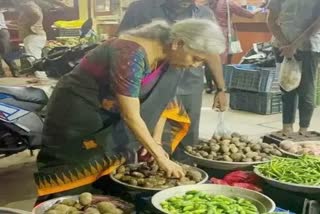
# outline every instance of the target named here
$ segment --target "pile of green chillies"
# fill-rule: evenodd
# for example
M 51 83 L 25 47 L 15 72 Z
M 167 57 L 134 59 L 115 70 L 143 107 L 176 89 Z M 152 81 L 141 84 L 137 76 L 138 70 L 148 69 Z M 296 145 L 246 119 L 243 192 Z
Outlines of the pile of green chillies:
M 274 157 L 270 162 L 263 164 L 259 165 L 256 167 L 261 174 L 267 177 L 283 182 L 291 183 L 296 184 L 300 184 L 314 186 L 320 186 L 320 158 L 312 156 L 303 156 L 299 158 L 282 158 Z
M 257 207 L 249 201 L 245 199 L 241 198 L 233 198 L 220 195 L 213 195 L 198 191 L 190 191 L 185 194 L 186 195 L 173 197 L 161 203 L 162 208 L 171 214 L 255 214 L 259 213 Z

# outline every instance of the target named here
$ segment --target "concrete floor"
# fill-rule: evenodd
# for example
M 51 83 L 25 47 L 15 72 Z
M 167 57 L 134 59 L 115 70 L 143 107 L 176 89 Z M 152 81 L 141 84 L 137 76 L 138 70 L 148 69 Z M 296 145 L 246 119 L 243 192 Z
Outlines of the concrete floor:
M 34 203 L 36 197 L 35 188 L 33 181 L 33 173 L 36 169 L 35 162 L 35 156 L 32 158 L 28 152 L 24 152 L 4 159 L 0 159 L 0 207 L 2 206 L 19 209 L 30 211 Z M 230 129 L 240 133 L 252 136 L 262 136 L 267 133 L 279 130 L 281 127 L 281 114 L 266 116 L 237 111 L 230 111 L 225 114 L 226 122 Z M 211 137 L 217 125 L 217 118 L 218 114 L 216 112 L 212 111 L 210 107 L 213 99 L 213 95 L 204 95 L 203 105 L 201 118 L 200 131 L 200 136 L 204 138 Z M 315 112 L 313 123 L 311 129 L 320 131 L 320 109 L 318 108 Z

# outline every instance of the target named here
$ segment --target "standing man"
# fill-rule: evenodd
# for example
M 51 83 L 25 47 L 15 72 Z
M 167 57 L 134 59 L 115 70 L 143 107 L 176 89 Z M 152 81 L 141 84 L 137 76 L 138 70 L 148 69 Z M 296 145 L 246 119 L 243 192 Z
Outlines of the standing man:
M 26 54 L 34 56 L 36 59 L 40 59 L 42 55 L 42 50 L 45 46 L 46 42 L 46 34 L 43 28 L 43 14 L 41 8 L 32 0 L 16 0 L 15 3 L 21 15 L 20 16 L 18 21 L 18 25 L 23 41 Z
M 8 66 L 12 74 L 12 76 L 16 76 L 16 73 L 18 69 L 16 63 L 15 65 L 14 61 L 7 59 L 7 55 L 11 48 L 10 47 L 10 34 L 7 28 L 6 21 L 5 23 L 4 11 L 0 9 L 1 10 L 0 13 L 0 55 L 2 59 L 0 59 L 0 77 L 5 75 L 5 73 L 2 67 L 2 63 L 1 60 L 4 60 L 5 62 Z
M 131 4 L 128 9 L 119 27 L 119 32 L 125 31 L 153 21 L 153 20 L 160 19 L 166 20 L 167 22 L 172 23 L 178 20 L 190 18 L 195 18 L 214 19 L 214 15 L 208 7 L 195 4 L 193 0 L 139 0 Z M 183 70 L 184 74 L 177 91 L 177 95 L 182 102 L 191 120 L 191 126 L 189 132 L 182 142 L 182 147 L 178 148 L 176 153 L 175 158 L 181 161 L 185 160 L 183 149 L 184 146 L 193 144 L 198 141 L 199 133 L 199 124 L 202 100 L 202 94 L 204 86 L 204 70 L 202 66 L 198 68 L 191 68 Z M 219 108 L 220 111 L 226 111 L 227 105 L 222 68 L 219 55 L 213 55 L 207 57 L 206 63 L 211 69 L 217 89 L 214 101 L 214 107 Z
M 283 127 L 282 131 L 284 135 L 290 134 L 293 130 L 293 125 L 295 121 L 296 110 L 298 105 L 300 120 L 300 133 L 304 135 L 307 131 L 310 124 L 314 109 L 315 87 L 315 83 L 318 65 L 318 61 L 320 50 L 320 0 L 270 0 L 269 5 L 270 13 L 268 19 L 269 26 L 275 38 L 274 44 L 278 63 L 282 62 L 284 57 L 290 58 L 294 57 L 302 63 L 302 77 L 300 85 L 297 89 L 289 92 L 283 91 L 282 99 L 283 103 Z

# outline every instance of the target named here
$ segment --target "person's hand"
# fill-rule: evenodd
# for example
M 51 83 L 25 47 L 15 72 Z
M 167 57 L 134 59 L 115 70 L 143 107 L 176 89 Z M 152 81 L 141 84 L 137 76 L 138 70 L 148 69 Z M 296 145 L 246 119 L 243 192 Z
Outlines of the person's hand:
M 160 168 L 164 170 L 167 174 L 168 177 L 181 178 L 185 176 L 185 173 L 182 167 L 176 163 L 170 160 L 169 158 L 165 157 L 159 157 L 161 158 L 157 158 L 156 160 Z
M 280 54 L 280 55 L 285 57 L 288 58 L 293 58 L 296 53 L 297 49 L 294 45 L 287 45 L 280 48 L 281 53 Z
M 143 147 L 141 147 L 138 151 L 138 162 L 152 162 L 154 161 L 154 157 Z M 158 155 L 161 156 L 166 156 L 164 157 L 169 158 L 169 154 L 162 148 L 161 144 L 162 143 L 157 143 L 161 148 L 159 148 Z
M 227 97 L 225 92 L 221 91 L 216 93 L 214 98 L 213 109 L 216 109 L 222 112 L 226 111 L 228 107 Z

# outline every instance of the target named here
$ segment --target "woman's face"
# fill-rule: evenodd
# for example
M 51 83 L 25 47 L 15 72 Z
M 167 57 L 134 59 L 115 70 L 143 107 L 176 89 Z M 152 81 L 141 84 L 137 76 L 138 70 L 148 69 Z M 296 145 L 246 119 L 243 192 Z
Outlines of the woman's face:
M 173 67 L 186 68 L 197 67 L 202 66 L 205 61 L 206 56 L 204 54 L 193 51 L 185 47 L 184 46 L 183 42 L 179 41 L 181 42 L 174 42 L 172 45 L 170 50 L 168 54 L 168 58 L 170 65 L 175 66 Z

